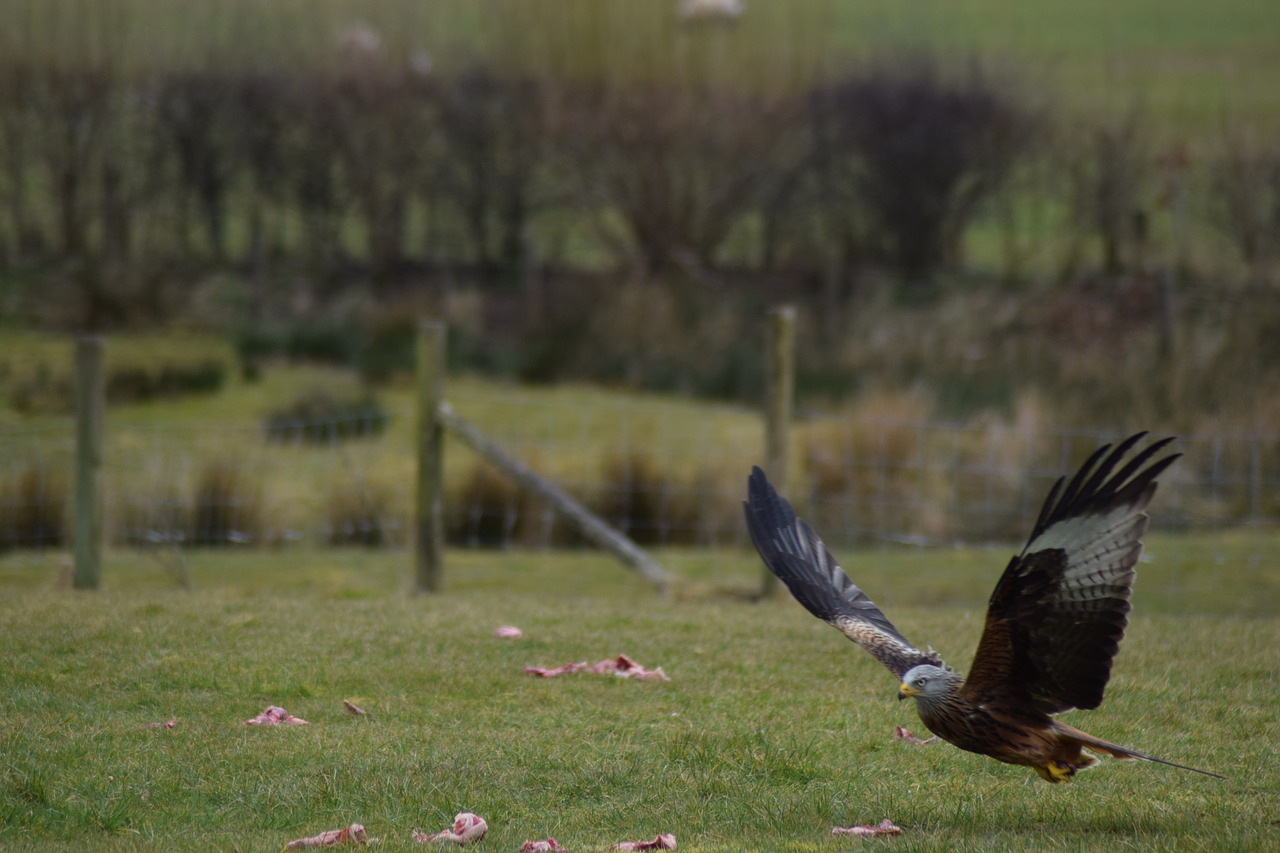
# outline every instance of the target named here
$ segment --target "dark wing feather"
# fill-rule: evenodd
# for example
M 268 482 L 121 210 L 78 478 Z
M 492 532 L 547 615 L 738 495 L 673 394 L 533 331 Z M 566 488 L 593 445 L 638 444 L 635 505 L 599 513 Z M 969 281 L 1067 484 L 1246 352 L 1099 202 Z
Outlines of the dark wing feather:
M 869 652 L 900 679 L 914 665 L 922 663 L 943 665 L 936 653 L 920 651 L 898 632 L 885 616 L 842 570 L 813 529 L 795 514 L 788 502 L 777 494 L 759 467 L 753 467 L 748 486 L 748 499 L 744 504 L 748 530 L 758 552 L 770 570 L 785 583 L 796 599 L 814 615 L 832 625 Z
M 1099 706 L 1110 675 L 1112 662 L 1127 625 L 1129 599 L 1148 518 L 1144 511 L 1156 491 L 1156 479 L 1180 454 L 1154 458 L 1173 438 L 1153 443 L 1117 471 L 1117 466 L 1145 433 L 1139 433 L 1113 449 L 1106 445 L 1093 454 L 1064 488 L 1065 477 L 1054 485 L 1041 511 L 1026 548 L 1010 562 L 990 598 L 985 628 L 962 694 L 972 702 L 1013 701 L 1046 713 Z

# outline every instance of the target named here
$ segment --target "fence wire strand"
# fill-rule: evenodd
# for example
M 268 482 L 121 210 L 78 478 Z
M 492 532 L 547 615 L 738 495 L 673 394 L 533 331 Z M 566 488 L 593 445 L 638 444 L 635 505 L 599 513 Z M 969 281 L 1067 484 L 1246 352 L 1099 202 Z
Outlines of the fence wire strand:
M 103 470 L 106 542 L 116 546 L 278 545 L 298 541 L 339 545 L 404 546 L 411 523 L 415 462 L 402 430 L 371 430 L 361 435 L 325 422 L 275 433 L 252 423 L 163 428 L 108 421 Z M 941 546 L 1021 542 L 1055 479 L 1068 474 L 1101 443 L 1125 437 L 1117 430 L 1042 430 L 936 421 L 807 414 L 793 426 L 791 481 L 778 486 L 830 544 Z M 490 426 L 491 438 L 645 546 L 746 545 L 740 509 L 746 475 L 763 457 L 763 420 L 747 408 L 646 400 L 608 404 L 586 391 L 549 395 L 517 391 L 450 396 L 459 414 Z M 1280 519 L 1280 435 L 1192 435 L 1177 442 L 1184 458 L 1163 476 L 1152 514 L 1158 532 L 1275 527 Z M 67 546 L 75 435 L 69 426 L 0 432 L 0 548 Z M 569 547 L 583 544 L 549 509 L 526 497 L 458 444 L 446 442 L 446 510 L 449 541 L 457 547 Z M 412 408 L 388 411 L 390 422 L 412 422 Z

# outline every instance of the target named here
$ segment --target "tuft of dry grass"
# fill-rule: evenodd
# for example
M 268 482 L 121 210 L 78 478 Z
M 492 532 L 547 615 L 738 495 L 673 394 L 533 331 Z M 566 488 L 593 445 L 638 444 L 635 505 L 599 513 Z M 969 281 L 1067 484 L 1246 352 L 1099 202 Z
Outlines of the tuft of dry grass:
M 192 501 L 181 494 L 177 482 L 158 476 L 149 476 L 129 490 L 122 500 L 114 504 L 111 516 L 116 543 L 138 547 L 165 544 L 182 545 L 191 533 L 191 521 Z
M 506 547 L 513 543 L 517 528 L 529 514 L 530 500 L 525 492 L 487 463 L 477 459 L 472 465 L 470 472 L 460 486 L 452 490 L 446 504 L 446 534 L 450 543 L 472 547 Z
M 803 493 L 807 498 L 811 522 L 820 529 L 867 530 L 897 529 L 906 532 L 937 536 L 941 522 L 928 505 L 927 496 L 937 487 L 922 461 L 925 451 L 925 427 L 932 407 L 926 395 L 919 392 L 894 393 L 882 392 L 863 397 L 857 405 L 838 416 L 812 422 L 803 431 L 804 452 L 803 464 L 808 487 Z
M 60 547 L 68 541 L 66 530 L 68 497 L 66 482 L 60 471 L 36 459 L 11 472 L 9 477 L 0 477 L 0 552 L 16 548 L 39 549 Z
M 337 546 L 354 545 L 378 547 L 396 543 L 402 528 L 396 522 L 392 511 L 390 490 L 364 476 L 345 480 L 336 486 L 329 498 L 327 527 L 329 544 Z
M 693 544 L 699 541 L 701 501 L 696 490 L 683 486 L 673 474 L 669 465 L 661 465 L 652 451 L 633 449 L 628 451 L 607 453 L 601 464 L 602 474 L 595 507 L 600 515 L 639 544 L 648 546 L 657 545 Z
M 231 460 L 216 460 L 205 464 L 198 476 L 193 498 L 190 544 L 201 546 L 220 546 L 238 544 L 260 543 L 267 526 L 262 513 L 262 486 L 243 466 Z

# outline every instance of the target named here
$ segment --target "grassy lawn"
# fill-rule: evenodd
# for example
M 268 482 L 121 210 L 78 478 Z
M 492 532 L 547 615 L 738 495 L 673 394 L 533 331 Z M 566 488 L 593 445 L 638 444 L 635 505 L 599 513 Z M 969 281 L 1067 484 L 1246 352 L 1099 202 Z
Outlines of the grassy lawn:
M 1263 849 L 1272 843 L 1280 804 L 1273 738 L 1280 729 L 1280 580 L 1245 556 L 1275 548 L 1274 540 L 1242 535 L 1152 538 L 1135 594 L 1136 611 L 1103 708 L 1067 717 L 1088 731 L 1161 757 L 1226 774 L 1226 782 L 1154 765 L 1108 760 L 1070 785 L 1048 786 L 1029 773 L 944 746 L 913 747 L 890 739 L 894 723 L 921 729 L 910 705 L 897 703 L 890 675 L 788 599 L 748 605 L 738 595 L 758 578 L 758 562 L 745 552 L 675 551 L 659 555 L 685 581 L 675 600 L 664 600 L 619 567 L 592 553 L 451 552 L 446 592 L 431 598 L 406 596 L 407 553 L 295 549 L 187 555 L 194 591 L 179 591 L 158 560 L 132 551 L 110 553 L 100 593 L 76 593 L 57 587 L 62 555 L 0 557 L 0 744 L 0 847 L 28 850 L 278 850 L 290 839 L 361 821 L 384 850 L 416 850 L 410 830 L 439 830 L 463 809 L 484 815 L 491 831 L 479 850 L 514 851 L 525 838 L 555 837 L 570 850 L 600 850 L 617 841 L 674 832 L 684 850 L 835 849 L 966 850 Z M 983 602 L 1005 560 L 1004 551 L 959 550 L 858 555 L 844 562 L 908 636 L 941 649 L 951 663 L 965 668 L 977 640 Z M 665 670 L 671 682 L 634 682 L 588 675 L 536 681 L 522 667 L 599 659 L 621 653 Z M 833 841 L 830 828 L 885 819 L 904 827 L 904 835 L 886 842 Z M 307 728 L 253 729 L 242 724 L 271 703 L 312 722 Z M 505 622 L 525 629 L 523 640 L 497 641 L 491 631 Z M 363 719 L 346 714 L 343 698 L 369 710 Z M 171 731 L 145 726 L 174 717 Z

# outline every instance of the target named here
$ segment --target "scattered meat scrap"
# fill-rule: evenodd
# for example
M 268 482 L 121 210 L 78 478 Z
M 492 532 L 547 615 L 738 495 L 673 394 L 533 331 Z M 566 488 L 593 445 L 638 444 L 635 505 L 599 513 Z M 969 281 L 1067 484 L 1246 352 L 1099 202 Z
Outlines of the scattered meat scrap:
M 153 729 L 163 728 L 166 729 L 173 729 L 176 725 L 176 718 L 172 718 L 164 722 L 151 722 L 146 724 L 146 728 Z
M 530 666 L 525 667 L 525 673 L 544 678 L 584 672 L 595 674 L 609 674 L 624 678 L 640 680 L 670 680 L 661 667 L 651 670 L 644 667 L 625 655 L 620 655 L 615 658 L 606 659 L 589 666 L 585 662 L 571 663 L 548 669 Z
M 282 708 L 275 706 L 269 706 L 256 717 L 245 721 L 246 725 L 264 726 L 269 725 L 307 725 L 308 721 L 292 716 Z
M 585 661 L 583 662 L 566 664 L 552 668 L 544 668 L 529 666 L 525 666 L 525 672 L 531 675 L 546 678 L 588 671 L 589 667 Z
M 352 714 L 358 716 L 363 716 L 368 713 L 362 708 L 348 700 L 344 699 L 342 703 L 346 710 Z
M 487 824 L 484 819 L 470 812 L 456 814 L 452 827 L 433 834 L 424 833 L 413 829 L 412 836 L 413 840 L 420 843 L 426 843 L 436 841 L 448 841 L 458 845 L 465 845 L 483 839 L 487 832 Z
M 496 637 L 504 639 L 518 639 L 523 636 L 523 632 L 518 627 L 505 625 L 497 628 L 494 633 Z
M 553 838 L 548 838 L 540 841 L 526 840 L 519 849 L 519 853 L 551 853 L 551 851 L 561 851 L 565 849 Z
M 876 837 L 898 835 L 902 834 L 903 830 L 888 819 L 884 819 L 879 825 L 869 825 L 845 827 L 834 827 L 831 835 L 846 835 L 864 837 Z
M 661 668 L 649 670 L 639 664 L 625 655 L 619 655 L 616 659 L 602 661 L 592 666 L 589 671 L 593 673 L 612 674 L 625 678 L 633 678 L 641 680 L 669 680 Z
M 899 725 L 896 725 L 893 740 L 902 740 L 912 744 L 927 745 L 938 742 L 939 738 L 935 736 L 923 740 L 919 738 L 910 731 Z
M 653 841 L 625 841 L 608 848 L 612 851 L 635 851 L 658 850 L 677 850 L 676 835 L 669 833 L 659 834 Z
M 290 841 L 285 845 L 285 849 L 296 849 L 312 847 L 326 847 L 351 842 L 349 843 L 367 844 L 370 840 L 366 833 L 364 826 L 358 823 L 354 823 L 342 829 L 327 831 L 315 836 Z

